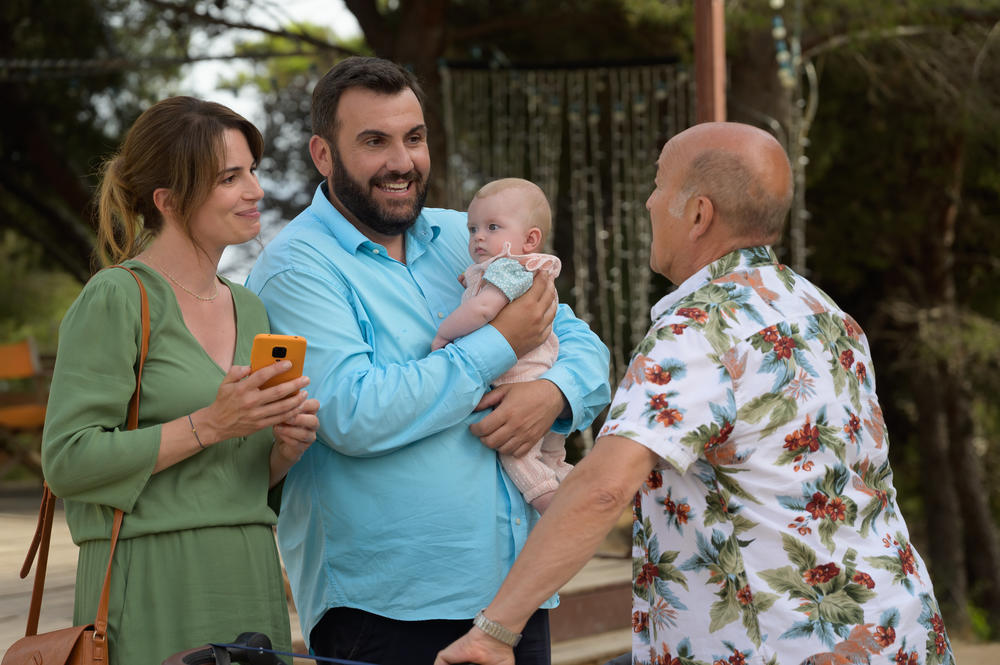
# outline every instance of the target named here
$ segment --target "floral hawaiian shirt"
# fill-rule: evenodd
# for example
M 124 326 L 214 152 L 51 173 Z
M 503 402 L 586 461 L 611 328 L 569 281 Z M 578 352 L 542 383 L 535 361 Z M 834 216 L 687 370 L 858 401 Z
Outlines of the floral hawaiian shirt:
M 699 271 L 652 308 L 653 325 L 636 350 L 600 433 L 627 437 L 649 448 L 662 459 L 635 497 L 633 530 L 633 662 L 659 665 L 830 664 L 953 665 L 954 660 L 925 564 L 912 546 L 897 503 L 887 456 L 888 437 L 877 398 L 868 341 L 858 324 L 817 287 L 778 262 L 768 246 L 733 251 Z

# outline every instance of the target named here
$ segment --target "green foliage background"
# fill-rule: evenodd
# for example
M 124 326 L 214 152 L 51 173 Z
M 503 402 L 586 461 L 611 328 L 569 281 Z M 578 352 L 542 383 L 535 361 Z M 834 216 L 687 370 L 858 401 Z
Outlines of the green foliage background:
M 801 48 L 816 72 L 818 111 L 807 138 L 807 273 L 864 326 L 872 345 L 900 501 L 918 543 L 928 543 L 933 573 L 944 593 L 968 585 L 949 608 L 951 625 L 986 636 L 1000 636 L 1000 549 L 996 549 L 1000 492 L 1000 217 L 1000 0 L 787 1 L 777 10 L 769 0 L 730 0 L 726 5 L 730 119 L 786 130 L 798 105 L 778 83 L 772 22 L 779 14 L 791 30 L 800 25 Z M 374 2 L 347 0 L 365 35 L 348 40 L 315 25 L 287 25 L 280 31 L 250 30 L 252 8 L 265 0 L 9 0 L 0 7 L 0 109 L 0 342 L 31 335 L 45 353 L 54 353 L 58 321 L 90 272 L 91 196 L 100 159 L 112 151 L 141 108 L 167 95 L 183 93 L 180 64 L 215 40 L 233 39 L 233 52 L 244 65 L 220 85 L 260 99 L 266 147 L 262 168 L 271 232 L 308 203 L 316 179 L 307 153 L 309 92 L 319 75 L 346 53 L 373 53 L 413 65 L 435 95 L 440 59 L 477 60 L 495 67 L 521 63 L 615 62 L 671 55 L 691 64 L 694 48 L 691 0 L 477 0 Z M 969 503 L 967 470 L 957 460 L 972 459 L 982 477 L 972 492 L 991 510 L 986 519 L 963 513 Z M 17 69 L 10 60 L 73 59 L 103 63 L 99 68 Z M 957 523 L 958 553 L 939 549 L 949 522 Z M 444 145 L 432 145 L 437 181 L 447 162 Z M 949 439 L 934 455 L 934 426 Z

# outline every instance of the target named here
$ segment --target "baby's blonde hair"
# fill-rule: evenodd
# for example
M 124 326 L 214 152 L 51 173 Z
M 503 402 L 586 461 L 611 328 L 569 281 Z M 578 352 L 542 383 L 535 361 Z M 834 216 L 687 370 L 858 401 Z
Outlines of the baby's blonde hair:
M 541 188 L 531 181 L 519 178 L 502 178 L 488 183 L 476 192 L 474 199 L 482 199 L 512 189 L 518 189 L 524 192 L 524 205 L 526 212 L 526 220 L 527 228 L 535 227 L 539 228 L 542 234 L 541 243 L 545 242 L 551 230 L 551 210 L 547 199 Z

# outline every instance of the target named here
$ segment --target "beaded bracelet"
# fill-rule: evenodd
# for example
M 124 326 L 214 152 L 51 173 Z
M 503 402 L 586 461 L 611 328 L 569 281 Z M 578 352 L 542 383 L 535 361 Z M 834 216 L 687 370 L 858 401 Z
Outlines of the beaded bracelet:
M 195 438 L 197 443 L 201 449 L 205 449 L 205 447 L 201 441 L 194 424 L 192 418 L 191 414 L 188 414 L 187 417 L 189 421 L 190 427 L 191 425 L 191 430 Z

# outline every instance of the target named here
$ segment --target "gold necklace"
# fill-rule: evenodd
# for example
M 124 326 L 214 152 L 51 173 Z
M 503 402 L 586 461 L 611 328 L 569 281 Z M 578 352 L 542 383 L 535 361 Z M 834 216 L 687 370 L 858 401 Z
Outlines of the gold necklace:
M 219 294 L 218 282 L 217 275 L 214 283 L 214 291 L 212 295 L 205 297 L 189 289 L 182 284 L 170 273 L 166 270 L 157 262 L 150 261 L 148 255 L 145 259 L 166 276 L 172 282 L 184 291 L 200 301 L 206 302 L 210 302 L 216 299 Z

